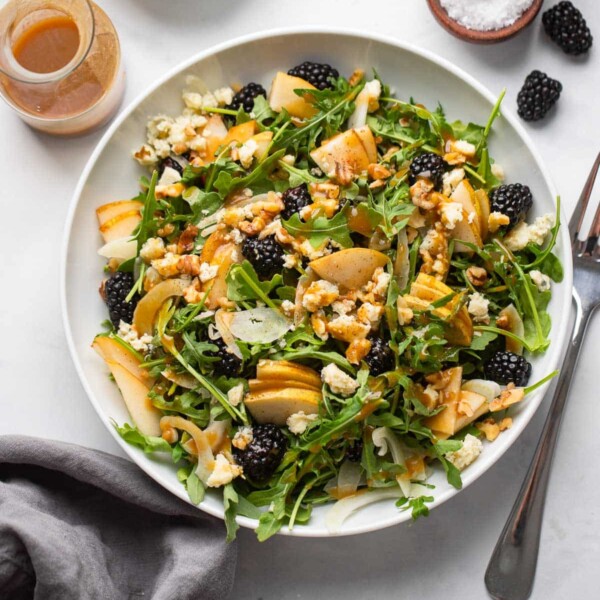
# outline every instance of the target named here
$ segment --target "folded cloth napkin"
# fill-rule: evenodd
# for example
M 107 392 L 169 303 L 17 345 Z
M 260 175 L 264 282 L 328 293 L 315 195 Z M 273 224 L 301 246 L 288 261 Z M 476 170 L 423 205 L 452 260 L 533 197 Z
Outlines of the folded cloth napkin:
M 168 493 L 132 463 L 115 456 L 70 444 L 20 436 L 0 436 L 0 598 L 14 600 L 33 598 L 37 600 L 113 600 L 142 598 L 156 600 L 210 600 L 227 598 L 232 586 L 236 560 L 236 545 L 226 544 L 223 524 Z

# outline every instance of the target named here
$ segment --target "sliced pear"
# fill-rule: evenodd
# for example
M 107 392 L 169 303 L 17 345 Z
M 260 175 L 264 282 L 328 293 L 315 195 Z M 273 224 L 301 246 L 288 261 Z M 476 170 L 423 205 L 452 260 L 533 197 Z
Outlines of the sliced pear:
M 366 170 L 370 164 L 376 161 L 377 155 L 375 140 L 369 127 L 365 126 L 355 129 L 350 129 L 324 141 L 321 146 L 310 153 L 311 157 L 323 172 L 328 176 L 337 179 L 341 184 L 349 183 L 353 178 Z
M 480 222 L 481 236 L 484 241 L 487 237 L 489 230 L 488 221 L 489 223 L 489 216 L 491 211 L 489 198 L 485 190 L 482 189 L 474 190 L 473 197 L 476 208 L 478 207 L 478 211 L 480 216 Z
M 150 388 L 154 382 L 154 378 L 151 378 L 147 370 L 139 366 L 142 362 L 138 357 L 128 350 L 126 346 L 114 338 L 106 336 L 97 336 L 94 340 L 92 346 L 97 353 L 106 361 L 111 361 L 119 364 Z
M 454 433 L 458 432 L 464 427 L 478 418 L 482 415 L 489 411 L 489 404 L 485 396 L 477 393 L 465 390 L 461 390 L 460 393 L 458 407 L 468 407 L 467 415 L 463 411 L 458 411 L 458 415 L 456 420 Z
M 162 415 L 160 411 L 153 406 L 148 395 L 149 390 L 147 386 L 130 372 L 127 368 L 115 361 L 111 360 L 107 360 L 106 362 L 120 390 L 130 415 L 135 425 L 144 435 L 157 436 L 161 436 L 160 421 Z
M 285 388 L 287 389 L 269 390 L 256 393 L 250 393 L 245 396 L 244 403 L 254 419 L 259 423 L 272 423 L 279 426 L 284 426 L 289 416 L 302 411 L 306 414 L 317 414 L 319 405 L 322 399 L 322 393 L 310 390 L 295 388 Z
M 385 266 L 389 260 L 385 254 L 372 249 L 356 247 L 342 250 L 311 261 L 310 266 L 321 278 L 347 289 L 359 289 L 371 280 L 376 269 Z
M 366 203 L 361 203 L 349 211 L 348 218 L 348 227 L 351 231 L 356 232 L 368 237 L 372 235 L 374 228 L 369 217 L 369 210 Z
M 98 250 L 99 255 L 109 259 L 114 258 L 124 261 L 133 258 L 137 255 L 137 241 L 129 237 L 124 238 L 120 238 L 107 243 Z
M 117 201 L 102 205 L 96 209 L 96 214 L 98 219 L 99 225 L 101 225 L 121 214 L 132 211 L 136 211 L 140 212 L 143 207 L 143 203 L 135 200 L 126 200 L 124 201 Z
M 462 367 L 455 367 L 442 372 L 440 374 L 443 380 L 447 380 L 445 387 L 440 392 L 440 404 L 446 408 L 432 417 L 425 418 L 424 422 L 425 426 L 429 428 L 439 437 L 447 437 L 451 435 L 456 431 L 455 426 L 458 415 L 458 403 L 461 391 L 462 371 Z
M 129 237 L 133 232 L 142 219 L 140 212 L 136 210 L 131 210 L 120 214 L 110 219 L 102 224 L 99 229 L 105 243 L 111 242 L 123 238 Z
M 263 381 L 274 381 L 278 382 L 290 380 L 302 383 L 316 389 L 321 389 L 321 379 L 318 373 L 309 367 L 286 361 L 260 360 L 257 366 L 257 378 Z
M 293 91 L 296 89 L 317 89 L 313 85 L 301 78 L 289 75 L 283 72 L 278 72 L 273 80 L 269 96 L 269 106 L 276 112 L 281 112 L 284 108 L 291 116 L 303 119 L 307 119 L 315 115 L 317 111 L 313 105 L 304 97 L 298 95 Z
M 273 131 L 263 131 L 251 137 L 250 139 L 257 143 L 258 148 L 255 152 L 255 156 L 260 160 L 264 157 L 268 150 L 271 144 L 273 137 Z
M 202 284 L 202 290 L 205 291 L 211 289 L 206 299 L 206 306 L 212 310 L 216 308 L 220 305 L 220 300 L 227 298 L 227 284 L 226 280 L 227 274 L 231 266 L 242 261 L 243 257 L 240 246 L 232 242 L 228 242 L 218 248 L 210 262 L 211 266 L 218 265 L 218 269 L 216 277 Z
M 474 203 L 474 192 L 472 187 L 467 180 L 463 180 L 458 185 L 450 197 L 450 201 L 459 203 L 463 206 L 462 220 L 456 223 L 454 227 L 449 233 L 450 238 L 456 240 L 455 247 L 455 252 L 468 253 L 473 251 L 465 245 L 460 243 L 461 240 L 475 245 L 480 248 L 483 246 L 481 231 L 482 208 Z M 470 216 L 474 214 L 476 218 Z
M 521 338 L 524 338 L 525 333 L 523 320 L 513 304 L 510 305 L 501 310 L 499 314 L 499 320 L 501 319 L 505 321 L 506 325 L 503 324 L 503 329 L 512 333 Z M 505 339 L 505 344 L 506 350 L 519 355 L 523 353 L 523 344 L 516 340 L 506 336 Z
M 169 279 L 159 283 L 148 292 L 138 303 L 134 312 L 133 321 L 139 335 L 147 334 L 152 335 L 154 331 L 154 323 L 157 314 L 163 304 L 168 298 L 176 296 L 182 296 L 185 290 L 190 284 L 190 280 L 178 279 Z
M 501 388 L 498 383 L 490 380 L 480 379 L 472 379 L 463 383 L 461 389 L 479 394 L 484 396 L 489 403 L 501 394 Z
M 272 380 L 250 379 L 248 381 L 250 392 L 254 393 L 269 390 L 274 390 L 291 388 L 304 389 L 315 391 L 320 391 L 322 387 L 316 387 L 310 384 L 296 380 Z
M 257 124 L 255 120 L 253 120 L 231 127 L 228 131 L 225 129 L 226 133 L 224 137 L 220 138 L 216 136 L 223 132 L 219 124 L 215 123 L 214 129 L 215 133 L 210 135 L 207 144 L 206 159 L 210 161 L 215 159 L 219 148 L 228 145 L 233 142 L 243 143 L 250 139 L 256 132 Z M 210 125 L 208 123 L 206 127 Z

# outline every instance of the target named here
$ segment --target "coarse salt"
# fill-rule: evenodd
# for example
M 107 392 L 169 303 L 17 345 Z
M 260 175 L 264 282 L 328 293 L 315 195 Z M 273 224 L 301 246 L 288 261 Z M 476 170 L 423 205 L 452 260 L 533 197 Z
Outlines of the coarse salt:
M 532 4 L 534 0 L 439 0 L 442 6 L 451 18 L 467 28 L 480 31 L 487 31 L 501 29 L 514 23 Z

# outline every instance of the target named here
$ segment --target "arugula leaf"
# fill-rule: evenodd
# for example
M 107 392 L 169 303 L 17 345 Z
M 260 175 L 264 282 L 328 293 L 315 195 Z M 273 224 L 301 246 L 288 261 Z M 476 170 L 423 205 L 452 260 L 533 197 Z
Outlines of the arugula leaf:
M 278 310 L 277 305 L 269 298 L 269 294 L 276 288 L 282 284 L 282 278 L 281 274 L 275 274 L 271 280 L 265 281 L 260 280 L 253 267 L 249 261 L 245 260 L 244 263 L 233 265 L 230 269 L 226 277 L 227 287 L 227 297 L 231 300 L 238 302 L 250 300 L 259 300 L 263 302 L 272 309 Z
M 230 483 L 223 487 L 224 518 L 227 532 L 226 541 L 230 542 L 234 540 L 239 526 L 236 520 L 237 508 L 239 497 L 232 484 Z
M 412 519 L 415 520 L 422 516 L 429 516 L 429 507 L 425 504 L 428 502 L 434 502 L 434 496 L 420 496 L 415 498 L 408 498 L 404 497 L 399 499 L 396 503 L 396 507 L 402 507 L 406 510 L 410 508 Z
M 498 334 L 492 331 L 485 331 L 481 333 L 480 331 L 481 335 L 474 335 L 469 349 L 475 351 L 479 351 L 483 350 L 493 341 L 498 337 Z
M 277 533 L 281 528 L 283 524 L 283 519 L 278 518 L 271 512 L 267 511 L 267 512 L 262 513 L 259 519 L 259 524 L 255 531 L 259 542 L 262 542 L 268 539 Z
M 137 241 L 137 252 L 138 256 L 143 245 L 154 233 L 157 227 L 156 221 L 154 217 L 155 213 L 158 208 L 158 205 L 155 194 L 155 189 L 158 178 L 158 171 L 154 169 L 152 176 L 146 195 L 142 212 L 142 218 L 137 230 L 135 237 Z
M 265 121 L 269 119 L 275 118 L 276 114 L 271 108 L 267 99 L 264 96 L 260 95 L 255 97 L 253 106 L 252 113 L 255 119 L 261 124 Z
M 188 476 L 186 480 L 186 488 L 189 497 L 192 503 L 196 505 L 200 504 L 203 500 L 205 495 L 205 490 L 204 486 L 194 471 L 192 471 Z
M 162 452 L 166 452 L 170 453 L 172 449 L 170 445 L 161 437 L 146 435 L 140 432 L 138 428 L 127 423 L 120 427 L 117 423 L 113 421 L 113 426 L 122 439 L 129 443 L 142 449 L 145 453 Z
M 309 240 L 313 248 L 318 248 L 330 239 L 345 248 L 353 247 L 353 243 L 350 234 L 346 210 L 342 210 L 330 219 L 320 214 L 313 215 L 306 221 L 302 221 L 298 213 L 293 214 L 291 218 L 286 221 L 281 221 L 284 227 L 293 237 L 303 237 Z

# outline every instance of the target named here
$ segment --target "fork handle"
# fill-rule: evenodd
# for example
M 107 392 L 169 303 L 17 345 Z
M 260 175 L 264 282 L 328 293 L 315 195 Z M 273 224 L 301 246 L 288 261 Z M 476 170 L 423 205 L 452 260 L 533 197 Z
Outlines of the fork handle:
M 575 324 L 572 339 L 568 348 L 552 402 L 533 459 L 511 512 L 494 550 L 485 574 L 485 584 L 490 595 L 497 600 L 525 600 L 530 597 L 535 576 L 545 499 L 553 456 L 564 408 L 571 384 L 572 378 L 586 330 L 592 311 L 590 307 L 582 307 L 579 297 L 574 289 L 573 295 L 577 308 Z

